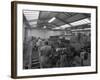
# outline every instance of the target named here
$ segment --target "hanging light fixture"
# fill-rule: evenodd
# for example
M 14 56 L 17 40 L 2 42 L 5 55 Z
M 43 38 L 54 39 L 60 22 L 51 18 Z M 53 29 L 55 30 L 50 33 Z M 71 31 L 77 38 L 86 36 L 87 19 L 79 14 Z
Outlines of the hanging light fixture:
M 47 22 L 50 23 L 52 22 L 57 18 L 53 17 Z
M 45 29 L 46 27 L 47 26 L 42 27 Z

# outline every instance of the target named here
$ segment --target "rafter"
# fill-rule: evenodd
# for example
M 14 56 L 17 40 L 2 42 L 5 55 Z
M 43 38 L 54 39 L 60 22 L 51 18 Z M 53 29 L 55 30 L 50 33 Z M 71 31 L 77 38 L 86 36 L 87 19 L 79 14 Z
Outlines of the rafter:
M 70 24 L 66 21 L 65 21 L 62 19 L 56 16 L 57 19 L 65 23 L 65 24 L 69 24 L 67 25 L 73 26 Z

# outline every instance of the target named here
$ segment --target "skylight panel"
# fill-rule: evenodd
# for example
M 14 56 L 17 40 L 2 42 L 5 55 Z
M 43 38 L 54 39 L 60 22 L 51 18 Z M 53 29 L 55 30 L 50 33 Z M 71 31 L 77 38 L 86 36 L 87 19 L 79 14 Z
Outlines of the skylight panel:
M 35 26 L 37 24 L 37 21 L 39 16 L 39 11 L 24 11 L 24 14 L 27 20 L 27 21 L 31 27 L 37 27 Z M 36 20 L 36 21 L 31 21 L 31 20 Z M 30 22 L 31 21 L 31 22 Z
M 70 23 L 72 26 L 76 26 L 86 24 L 90 23 L 90 21 L 87 17 L 86 19 L 84 19 L 74 22 Z
M 64 29 L 72 26 L 68 25 L 70 24 L 66 24 L 59 27 L 63 29 Z
M 88 18 L 84 19 L 84 21 L 87 21 L 85 22 L 90 23 L 90 21 Z
M 39 11 L 34 11 L 33 13 L 33 10 L 30 14 L 30 12 L 28 13 L 24 13 L 25 16 L 28 21 L 31 20 L 38 19 L 39 13 Z

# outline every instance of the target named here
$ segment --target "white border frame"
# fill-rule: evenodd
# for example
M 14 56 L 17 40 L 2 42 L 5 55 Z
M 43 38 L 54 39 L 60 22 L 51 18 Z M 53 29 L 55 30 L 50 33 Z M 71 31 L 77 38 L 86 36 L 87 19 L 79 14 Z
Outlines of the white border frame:
M 28 4 L 30 5 L 26 4 L 17 4 L 17 76 L 31 76 L 44 75 L 59 74 L 65 74 L 63 73 L 67 74 L 74 73 L 94 72 L 96 71 L 96 9 L 94 8 L 87 8 L 79 7 L 81 8 L 77 7 L 71 7 L 67 6 L 69 7 L 65 6 L 67 7 L 58 6 L 42 5 L 37 5 L 31 4 L 33 5 Z M 23 20 L 22 11 L 23 9 L 30 10 L 36 10 L 51 11 L 67 12 L 76 12 L 87 13 L 91 13 L 91 44 L 92 42 L 91 47 L 91 66 L 81 67 L 75 67 L 59 68 L 43 69 L 38 69 L 24 70 L 23 67 L 23 58 L 22 60 L 23 54 L 23 41 L 22 37 L 23 38 L 22 34 L 23 30 Z

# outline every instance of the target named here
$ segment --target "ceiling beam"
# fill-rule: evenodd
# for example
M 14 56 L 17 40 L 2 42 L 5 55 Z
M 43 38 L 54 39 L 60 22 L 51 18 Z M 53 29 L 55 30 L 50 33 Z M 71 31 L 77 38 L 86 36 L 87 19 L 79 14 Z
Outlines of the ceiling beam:
M 84 12 L 83 16 L 84 15 L 87 17 L 91 17 L 91 15 L 87 13 L 86 15 Z
M 75 21 L 70 22 L 70 23 L 74 22 L 87 18 L 89 18 L 90 21 L 90 16 L 89 15 L 84 13 L 80 13 L 81 14 L 85 16 L 84 18 L 79 19 Z M 75 13 L 74 15 L 68 17 L 67 20 L 72 17 L 78 15 L 76 14 L 80 14 L 79 13 Z M 63 14 L 67 15 L 64 13 L 63 13 Z M 69 15 L 70 15 L 70 14 L 69 13 Z
M 79 13 L 76 13 L 72 15 L 67 12 L 63 12 L 63 14 L 67 16 L 65 13 L 66 13 L 70 16 L 68 18 L 78 14 Z
M 57 19 L 65 23 L 66 24 L 70 25 L 71 27 L 72 25 L 60 18 L 56 16 Z
M 92 26 L 88 25 L 89 24 L 91 23 L 88 23 L 88 24 L 84 24 L 82 25 L 71 27 L 65 29 L 76 29 L 87 28 L 92 28 L 90 27 Z
M 37 25 L 48 25 L 46 24 L 54 25 L 56 27 L 60 26 L 54 23 L 50 23 L 44 22 L 46 23 L 40 23 Z
M 82 20 L 88 18 L 89 19 L 91 17 L 86 17 L 86 16 L 83 18 L 81 18 L 75 21 L 69 22 L 71 23 Z
M 32 19 L 28 21 L 31 22 L 32 22 L 44 20 L 49 20 L 49 18 L 46 18 L 42 19 Z

